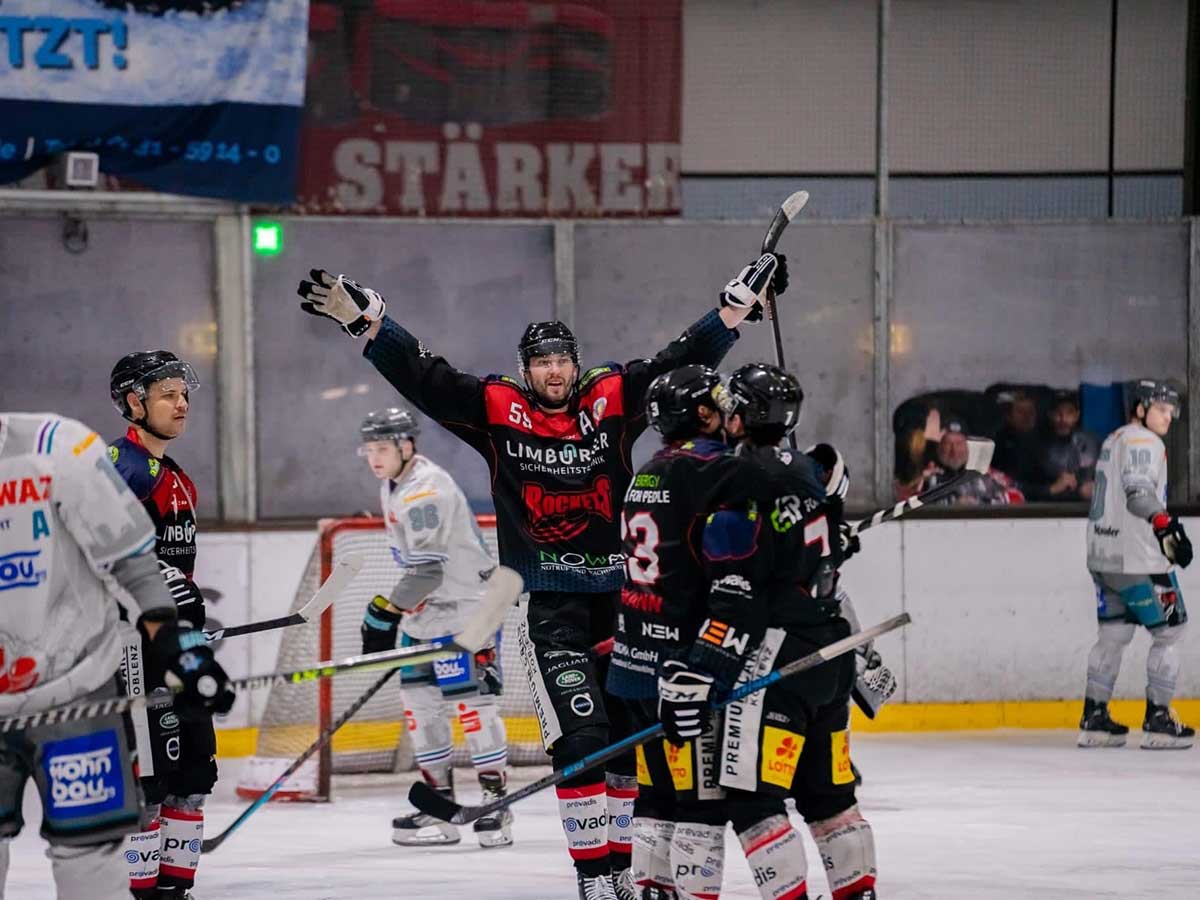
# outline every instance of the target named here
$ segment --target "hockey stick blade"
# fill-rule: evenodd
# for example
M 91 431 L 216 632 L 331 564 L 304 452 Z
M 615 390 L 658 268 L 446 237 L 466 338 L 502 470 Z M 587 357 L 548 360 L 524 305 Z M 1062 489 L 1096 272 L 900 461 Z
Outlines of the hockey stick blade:
M 765 253 L 774 251 L 783 232 L 794 218 L 805 206 L 809 199 L 808 191 L 800 190 L 789 196 L 783 203 L 771 221 L 763 241 L 761 252 Z
M 497 565 L 486 578 L 485 591 L 477 610 L 460 632 L 454 636 L 455 642 L 471 652 L 477 652 L 492 642 L 511 608 L 516 604 L 523 589 L 523 582 L 519 574 L 507 567 Z
M 477 806 L 460 805 L 439 794 L 423 781 L 414 782 L 410 788 L 408 798 L 415 808 L 442 821 L 464 826 L 547 788 L 554 786 L 663 734 L 662 724 L 658 723 L 612 744 L 490 803 Z M 714 707 L 719 709 L 786 678 L 821 664 L 867 644 L 884 634 L 909 624 L 912 618 L 907 612 L 897 616 L 831 644 L 792 662 L 762 677 L 735 688 L 730 695 Z
M 346 589 L 361 570 L 366 558 L 360 554 L 351 553 L 336 562 L 333 571 L 320 588 L 300 610 L 287 616 L 205 632 L 207 640 L 211 643 L 226 638 L 307 623 L 324 612 Z

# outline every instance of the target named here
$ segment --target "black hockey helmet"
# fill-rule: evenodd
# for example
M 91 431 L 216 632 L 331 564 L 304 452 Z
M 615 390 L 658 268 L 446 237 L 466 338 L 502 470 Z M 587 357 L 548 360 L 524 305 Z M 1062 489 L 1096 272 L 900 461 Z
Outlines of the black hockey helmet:
M 798 425 L 803 398 L 803 392 L 795 376 L 776 366 L 764 363 L 751 363 L 741 367 L 732 374 L 721 393 L 722 411 L 728 415 L 737 414 L 742 418 L 747 434 L 754 442 L 764 444 L 777 444 Z
M 564 353 L 570 356 L 575 365 L 579 365 L 579 347 L 577 339 L 566 325 L 559 321 L 530 322 L 523 334 L 518 346 L 518 366 L 522 374 L 528 369 L 530 358 L 557 353 Z
M 389 440 L 398 441 L 402 439 L 415 440 L 419 432 L 419 426 L 414 415 L 406 408 L 392 407 L 368 413 L 359 430 L 362 443 Z
M 179 359 L 174 353 L 164 350 L 135 351 L 123 357 L 115 365 L 110 376 L 110 395 L 114 405 L 123 417 L 137 424 L 143 424 L 133 418 L 127 397 L 131 391 L 141 399 L 145 400 L 149 386 L 156 382 L 172 378 L 181 378 L 184 382 L 186 392 L 199 388 L 199 381 L 193 368 L 188 362 Z
M 692 363 L 656 377 L 649 386 L 646 398 L 648 422 L 667 440 L 689 439 L 702 433 L 702 426 L 698 411 L 701 406 L 717 411 L 719 407 L 714 392 L 720 387 L 720 376 L 712 368 Z
M 820 443 L 808 448 L 805 452 L 814 462 L 817 476 L 824 486 L 828 497 L 836 497 L 844 500 L 848 492 L 849 484 L 849 471 L 839 451 L 829 443 Z
M 1137 405 L 1141 403 L 1145 409 L 1155 402 L 1161 402 L 1171 404 L 1174 408 L 1173 418 L 1178 418 L 1182 411 L 1182 404 L 1180 392 L 1169 381 L 1156 379 L 1141 379 L 1132 384 L 1130 407 L 1132 413 L 1136 412 Z

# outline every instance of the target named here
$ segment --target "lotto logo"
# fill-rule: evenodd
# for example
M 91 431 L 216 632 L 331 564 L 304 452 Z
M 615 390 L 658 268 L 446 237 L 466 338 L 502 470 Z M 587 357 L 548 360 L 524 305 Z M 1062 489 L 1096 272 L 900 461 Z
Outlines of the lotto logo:
M 678 747 L 665 740 L 663 742 L 666 760 L 675 790 L 681 792 L 691 790 L 695 785 L 692 752 L 692 742 L 689 741 Z
M 765 726 L 763 730 L 762 755 L 760 777 L 763 782 L 790 789 L 795 776 L 797 762 L 804 743 L 803 736 L 772 726 Z
M 43 767 L 49 789 L 51 818 L 80 818 L 119 809 L 123 802 L 124 784 L 116 733 L 113 729 L 59 741 L 47 742 L 44 746 Z

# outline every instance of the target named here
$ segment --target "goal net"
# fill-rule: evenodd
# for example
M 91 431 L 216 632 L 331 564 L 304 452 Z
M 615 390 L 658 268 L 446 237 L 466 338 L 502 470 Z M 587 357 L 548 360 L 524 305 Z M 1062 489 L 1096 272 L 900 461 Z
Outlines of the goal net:
M 398 575 L 387 541 L 382 519 L 365 517 L 322 521 L 320 534 L 291 607 L 293 613 L 311 598 L 338 560 L 354 552 L 365 558 L 361 571 L 317 622 L 284 628 L 275 670 L 301 669 L 319 660 L 338 659 L 361 653 L 360 626 L 367 603 L 376 595 L 388 596 Z M 236 789 L 240 796 L 257 797 L 351 705 L 382 677 L 379 671 L 346 674 L 316 682 L 272 686 L 259 726 L 255 755 L 244 766 Z M 333 741 L 291 776 L 275 796 L 281 799 L 323 800 L 330 798 L 333 774 L 407 771 L 415 766 L 406 730 L 399 678 L 395 676 L 334 735 Z M 510 613 L 503 627 L 499 658 L 505 682 L 499 705 L 508 730 L 510 763 L 518 765 L 547 763 L 516 642 L 517 626 L 525 614 L 525 597 Z M 455 765 L 471 765 L 457 720 L 453 721 Z M 496 551 L 494 516 L 477 518 L 493 555 Z

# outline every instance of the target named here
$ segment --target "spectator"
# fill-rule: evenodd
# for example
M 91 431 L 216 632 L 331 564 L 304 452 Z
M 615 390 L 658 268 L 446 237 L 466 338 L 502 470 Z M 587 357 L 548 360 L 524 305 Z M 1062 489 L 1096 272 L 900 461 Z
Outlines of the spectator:
M 1037 431 L 1038 410 L 1035 398 L 1024 390 L 1018 389 L 998 395 L 997 400 L 1002 404 L 1007 403 L 1004 424 L 997 434 L 993 466 L 1020 484 L 1037 480 L 1036 464 L 1040 456 L 1040 439 Z
M 964 425 L 959 419 L 948 419 L 937 446 L 936 461 L 927 469 L 920 491 L 924 492 L 940 486 L 961 474 L 967 463 L 969 450 Z M 980 473 L 977 478 L 968 480 L 959 488 L 947 497 L 937 502 L 944 504 L 979 505 L 998 505 L 1024 502 L 1024 496 L 1004 473 L 991 468 L 986 474 Z
M 1080 409 L 1076 392 L 1062 390 L 1055 393 L 1045 424 L 1045 437 L 1041 444 L 1034 471 L 1023 485 L 1027 499 L 1039 501 L 1086 502 L 1091 500 L 1094 486 L 1094 472 L 1099 450 L 1099 442 L 1095 436 L 1080 429 Z

